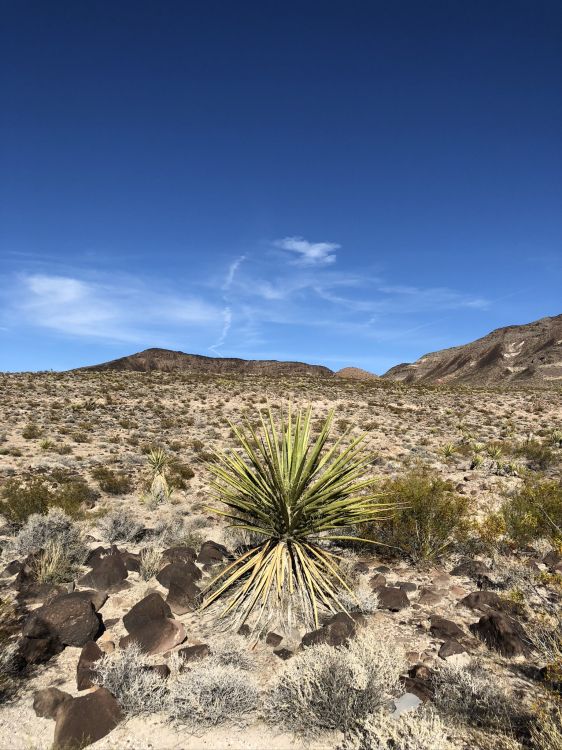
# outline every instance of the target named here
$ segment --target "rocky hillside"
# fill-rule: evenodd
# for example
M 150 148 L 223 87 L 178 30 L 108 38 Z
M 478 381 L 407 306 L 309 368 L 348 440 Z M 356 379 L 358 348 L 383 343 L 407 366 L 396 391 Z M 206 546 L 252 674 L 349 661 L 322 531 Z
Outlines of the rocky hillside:
M 562 384 L 562 314 L 554 317 L 547 317 L 526 325 L 516 325 L 498 329 L 483 337 L 468 344 L 424 355 L 414 363 L 400 364 L 390 369 L 383 377 L 387 379 L 408 382 L 431 382 L 435 383 L 456 382 L 477 385 L 505 385 L 511 383 L 541 385 Z
M 141 352 L 100 364 L 80 369 L 94 371 L 105 371 L 109 370 L 146 372 L 150 371 L 181 372 L 192 374 L 214 375 L 219 374 L 243 374 L 267 376 L 298 376 L 333 377 L 333 372 L 327 367 L 297 362 L 284 362 L 273 360 L 247 360 L 235 358 L 223 358 L 189 354 L 179 351 L 155 348 L 151 348 Z
M 354 367 L 347 367 L 341 369 L 335 373 L 335 377 L 350 380 L 358 380 L 362 381 L 373 380 L 379 379 L 377 375 L 363 369 Z

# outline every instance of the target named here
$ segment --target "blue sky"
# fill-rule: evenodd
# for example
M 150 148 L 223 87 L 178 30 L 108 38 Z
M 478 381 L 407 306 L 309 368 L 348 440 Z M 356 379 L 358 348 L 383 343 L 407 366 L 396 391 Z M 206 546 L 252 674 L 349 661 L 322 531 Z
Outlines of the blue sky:
M 203 2 L 34 2 L 3 3 L 0 42 L 2 113 L 0 130 L 0 370 L 62 369 L 99 362 L 155 345 L 210 355 L 304 360 L 338 368 L 353 364 L 378 372 L 433 350 L 467 342 L 497 327 L 562 313 L 562 96 L 562 4 L 556 0 L 399 1 Z

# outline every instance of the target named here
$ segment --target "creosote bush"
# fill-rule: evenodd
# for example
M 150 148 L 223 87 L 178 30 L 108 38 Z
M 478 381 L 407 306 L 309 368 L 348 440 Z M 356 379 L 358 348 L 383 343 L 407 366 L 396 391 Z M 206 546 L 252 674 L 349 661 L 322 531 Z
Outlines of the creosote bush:
M 457 494 L 452 483 L 433 475 L 426 467 L 416 467 L 404 476 L 385 481 L 381 486 L 381 490 L 387 499 L 397 507 L 391 517 L 370 526 L 363 536 L 387 546 L 379 546 L 376 551 L 382 555 L 405 554 L 415 562 L 429 561 L 444 555 L 455 542 L 461 542 L 467 538 L 470 528 L 470 502 L 467 497 Z
M 132 487 L 130 479 L 124 473 L 118 473 L 105 467 L 100 466 L 92 470 L 92 476 L 99 484 L 101 490 L 109 494 L 116 495 L 122 495 L 131 492 Z
M 533 481 L 527 480 L 524 485 L 503 503 L 501 511 L 508 537 L 521 547 L 539 539 L 546 539 L 555 545 L 562 543 L 562 480 L 553 480 Z
M 318 735 L 325 731 L 339 730 L 345 733 L 355 730 L 362 721 L 382 707 L 399 689 L 399 677 L 404 667 L 403 654 L 387 643 L 381 643 L 375 634 L 367 630 L 363 630 L 346 646 L 335 648 L 326 644 L 314 645 L 291 659 L 269 689 L 264 699 L 264 714 L 270 722 L 297 735 Z
M 17 479 L 13 478 L 6 481 L 1 489 L 0 514 L 4 515 L 8 521 L 17 525 L 23 524 L 31 514 L 45 514 L 50 508 L 59 507 L 70 516 L 77 517 L 81 511 L 81 507 L 84 502 L 90 502 L 96 497 L 88 485 L 81 480 L 66 481 L 53 488 L 45 479 L 36 477 L 28 480 Z

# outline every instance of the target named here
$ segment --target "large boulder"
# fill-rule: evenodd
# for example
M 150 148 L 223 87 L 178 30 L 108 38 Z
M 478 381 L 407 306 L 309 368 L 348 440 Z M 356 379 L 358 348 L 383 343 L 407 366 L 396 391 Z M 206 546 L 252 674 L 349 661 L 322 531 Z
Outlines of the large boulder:
M 72 695 L 55 687 L 51 687 L 39 690 L 34 695 L 33 702 L 33 706 L 36 716 L 43 718 L 55 719 L 59 709 L 65 703 L 73 700 Z
M 497 593 L 486 590 L 474 592 L 469 594 L 460 601 L 460 604 L 472 610 L 483 612 L 488 612 L 491 610 L 497 611 L 501 610 L 505 607 L 505 603 Z
M 158 573 L 156 577 L 159 583 L 165 588 L 169 588 L 172 578 L 179 578 L 184 581 L 189 580 L 192 582 L 200 580 L 202 576 L 202 572 L 193 561 L 189 560 L 186 562 L 174 562 L 167 565 Z
M 172 618 L 172 613 L 169 605 L 167 604 L 159 593 L 154 592 L 145 597 L 131 608 L 123 617 L 123 624 L 128 632 L 132 633 L 140 629 L 150 622 L 156 620 L 168 618 Z
M 57 711 L 53 750 L 66 750 L 72 748 L 82 748 L 104 737 L 112 731 L 124 718 L 121 708 L 111 693 L 106 688 L 100 688 L 93 692 L 63 703 Z
M 169 583 L 169 589 L 166 601 L 175 615 L 182 615 L 188 612 L 196 609 L 199 599 L 200 591 L 188 572 L 186 573 L 182 570 L 177 570 L 173 573 Z M 182 564 L 181 568 L 185 567 Z
M 137 644 L 142 652 L 151 655 L 162 653 L 172 650 L 176 646 L 182 643 L 186 638 L 186 632 L 182 623 L 168 618 L 160 618 L 149 622 L 129 635 L 121 639 L 119 644 L 121 648 L 126 648 L 133 643 Z
M 473 559 L 465 559 L 458 564 L 451 572 L 451 575 L 456 576 L 462 576 L 474 579 L 485 577 L 490 573 L 490 568 L 481 561 Z
M 102 591 L 106 591 L 120 587 L 128 576 L 128 570 L 123 558 L 117 548 L 112 548 L 111 553 L 104 556 L 95 558 L 92 564 L 92 570 L 81 579 L 79 583 L 83 586 L 87 586 Z
M 179 545 L 168 548 L 162 552 L 162 564 L 177 563 L 185 563 L 196 560 L 197 554 L 195 550 L 191 547 Z
M 33 611 L 24 624 L 23 629 L 23 635 L 30 638 L 41 638 L 56 637 L 64 646 L 82 646 L 90 640 L 95 640 L 103 631 L 101 616 L 96 613 L 91 601 L 78 598 L 70 594 L 58 596 L 49 604 L 44 605 Z
M 430 618 L 430 633 L 435 638 L 443 640 L 463 638 L 464 632 L 460 626 L 450 620 L 449 620 L 438 615 L 432 615 Z
M 228 557 L 228 550 L 222 545 L 210 540 L 208 540 L 202 545 L 196 561 L 204 565 L 212 565 L 220 562 Z
M 492 612 L 481 617 L 479 621 L 468 626 L 472 633 L 481 639 L 492 649 L 507 657 L 526 656 L 530 654 L 529 640 L 521 625 L 501 612 Z
M 36 665 L 45 663 L 65 649 L 64 646 L 55 636 L 46 636 L 48 637 L 34 638 L 24 637 L 20 639 L 18 646 L 18 657 L 29 665 Z
M 108 596 L 107 592 L 90 589 L 91 590 L 77 590 L 63 595 L 67 601 L 76 600 L 83 600 L 91 603 L 96 612 L 98 612 L 107 600 Z M 50 604 L 60 598 L 61 594 L 55 594 L 48 598 L 45 603 Z

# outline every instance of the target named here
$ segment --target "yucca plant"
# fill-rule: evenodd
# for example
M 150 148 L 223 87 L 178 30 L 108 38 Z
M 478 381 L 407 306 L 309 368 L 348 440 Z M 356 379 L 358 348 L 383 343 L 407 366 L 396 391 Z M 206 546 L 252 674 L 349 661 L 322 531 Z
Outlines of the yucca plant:
M 172 460 L 163 448 L 152 448 L 147 457 L 148 464 L 151 475 L 151 483 L 149 496 L 148 500 L 150 505 L 155 506 L 163 502 L 170 500 L 173 490 L 169 485 L 166 476 L 166 471 Z
M 306 623 L 318 625 L 319 609 L 324 608 L 333 612 L 345 610 L 337 595 L 343 588 L 354 596 L 338 570 L 338 556 L 328 549 L 330 541 L 352 539 L 349 528 L 365 522 L 377 520 L 388 507 L 373 490 L 374 479 L 364 477 L 372 457 L 361 446 L 363 436 L 347 441 L 343 434 L 329 448 L 328 443 L 334 412 L 324 421 L 316 438 L 311 437 L 311 408 L 293 415 L 290 409 L 277 426 L 271 411 L 260 413 L 260 434 L 248 421 L 243 429 L 229 423 L 242 454 L 215 451 L 215 461 L 209 464 L 215 498 L 226 506 L 226 510 L 211 509 L 231 520 L 231 528 L 254 532 L 260 540 L 225 568 L 207 587 L 202 607 L 207 607 L 223 597 L 227 600 L 220 616 L 231 615 L 233 627 L 244 623 L 253 612 L 257 624 L 271 612 L 283 612 L 290 624 L 299 613 Z

